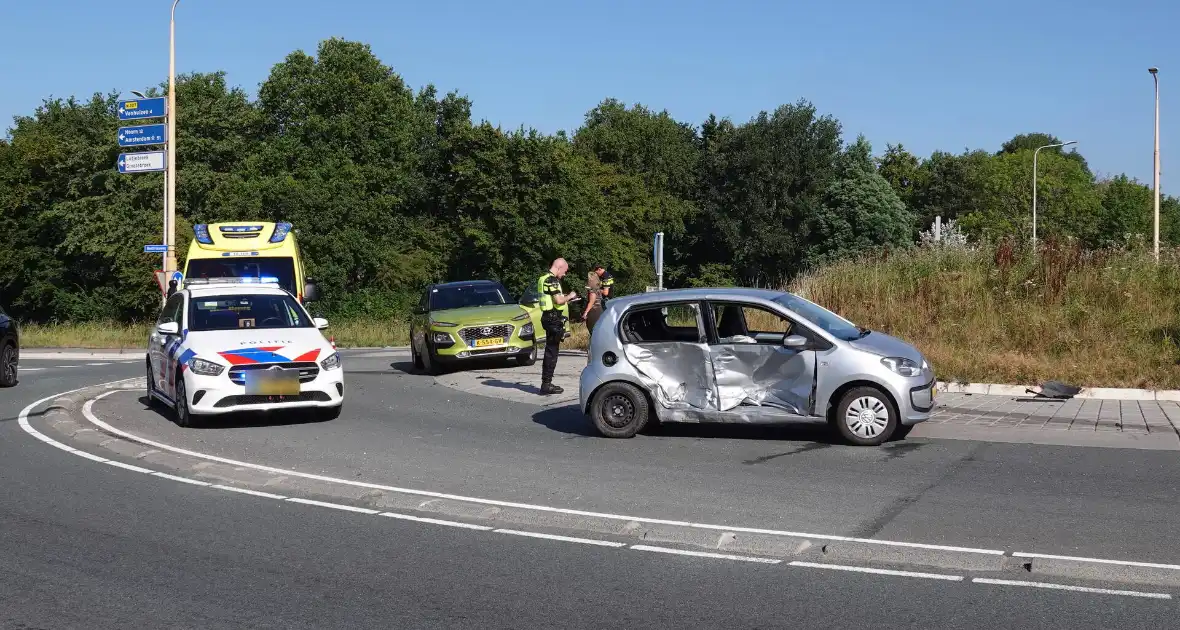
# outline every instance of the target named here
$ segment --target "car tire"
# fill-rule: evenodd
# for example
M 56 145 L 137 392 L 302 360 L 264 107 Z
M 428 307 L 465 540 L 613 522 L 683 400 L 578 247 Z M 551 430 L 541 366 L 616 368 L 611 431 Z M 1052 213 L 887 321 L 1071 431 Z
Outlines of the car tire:
M 909 435 L 911 431 L 916 425 L 905 425 L 899 423 L 896 427 L 890 439 L 893 441 L 900 440 L 904 440 Z
M 18 356 L 14 344 L 6 343 L 0 351 L 0 387 L 8 388 L 13 387 L 17 384 L 19 379 L 18 369 Z
M 149 408 L 158 408 L 159 402 L 155 395 L 154 378 L 154 372 L 149 359 L 146 363 L 146 376 L 145 378 L 146 384 L 147 404 Z
M 437 376 L 441 374 L 442 370 L 437 359 L 431 350 L 429 345 L 427 345 L 425 354 L 420 355 L 420 360 L 422 363 L 422 370 L 427 374 L 431 376 Z
M 410 344 L 412 363 L 415 369 L 422 370 L 424 369 L 423 360 L 417 349 L 417 345 L 414 342 L 414 335 L 411 329 L 411 339 Z
M 199 424 L 197 417 L 193 415 L 188 405 L 187 394 L 182 374 L 178 375 L 176 382 L 176 396 L 174 405 L 174 413 L 177 425 L 184 428 L 196 428 Z
M 538 345 L 534 342 L 528 352 L 518 355 L 516 359 L 518 365 L 527 367 L 533 365 L 537 362 L 538 352 Z
M 602 436 L 612 438 L 632 438 L 646 426 L 650 411 L 647 399 L 639 389 L 629 383 L 615 382 L 606 384 L 596 392 L 590 404 L 589 414 L 594 427 Z
M 835 410 L 834 423 L 842 438 L 850 444 L 860 446 L 877 446 L 889 440 L 898 427 L 898 415 L 889 398 L 879 388 L 867 387 L 854 387 L 842 397 Z

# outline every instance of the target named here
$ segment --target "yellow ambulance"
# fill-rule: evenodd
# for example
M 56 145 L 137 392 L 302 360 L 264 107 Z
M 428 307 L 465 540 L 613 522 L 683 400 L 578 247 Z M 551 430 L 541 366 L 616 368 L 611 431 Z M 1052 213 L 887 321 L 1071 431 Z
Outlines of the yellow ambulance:
M 284 222 L 261 222 L 232 222 L 194 225 L 194 239 L 190 244 L 181 283 L 199 284 L 201 278 L 250 278 L 260 282 L 277 283 L 304 304 L 318 299 L 318 287 L 307 278 L 303 257 L 291 224 Z

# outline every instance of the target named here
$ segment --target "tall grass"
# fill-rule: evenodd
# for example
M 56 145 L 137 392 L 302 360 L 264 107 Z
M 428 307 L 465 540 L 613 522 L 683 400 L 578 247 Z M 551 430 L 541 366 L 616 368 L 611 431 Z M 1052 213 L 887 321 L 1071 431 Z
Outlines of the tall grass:
M 886 332 L 918 345 L 943 380 L 1031 384 L 1055 379 L 1081 386 L 1180 388 L 1180 251 L 1163 252 L 1158 266 L 1148 253 L 1115 251 L 1085 252 L 1070 244 L 1047 243 L 1037 255 L 1007 243 L 976 249 L 920 248 L 891 255 L 844 262 L 805 275 L 792 284 L 792 290 L 866 327 Z

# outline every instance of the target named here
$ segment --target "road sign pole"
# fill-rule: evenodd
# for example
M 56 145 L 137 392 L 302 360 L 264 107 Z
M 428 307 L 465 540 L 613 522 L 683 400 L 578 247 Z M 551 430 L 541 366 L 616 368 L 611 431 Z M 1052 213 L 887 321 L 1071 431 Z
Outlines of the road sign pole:
M 175 234 L 176 164 L 176 133 L 177 117 L 176 94 L 175 45 L 175 15 L 176 7 L 180 0 L 174 0 L 171 9 L 170 32 L 169 79 L 167 115 L 166 119 L 167 129 L 166 153 L 167 163 L 165 179 L 166 183 L 165 228 L 165 236 L 164 243 L 169 246 L 169 251 L 165 254 L 164 263 L 165 271 L 171 272 L 176 270 L 175 246 Z

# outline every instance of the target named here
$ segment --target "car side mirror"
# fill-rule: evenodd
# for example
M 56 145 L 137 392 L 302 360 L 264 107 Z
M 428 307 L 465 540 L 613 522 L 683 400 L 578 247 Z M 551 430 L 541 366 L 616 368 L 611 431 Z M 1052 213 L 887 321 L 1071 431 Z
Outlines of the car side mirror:
M 799 350 L 805 349 L 808 345 L 808 339 L 800 335 L 789 335 L 784 340 L 783 345 L 788 348 Z
M 422 315 L 427 313 L 427 308 L 420 306 L 415 306 L 412 312 L 416 315 Z
M 158 325 L 156 330 L 160 335 L 171 336 L 179 334 L 179 324 L 175 322 L 166 322 Z
M 320 295 L 318 285 L 313 282 L 306 282 L 304 288 L 304 302 L 312 302 L 320 300 Z
M 323 330 L 329 327 L 329 322 L 325 318 L 319 317 L 314 317 L 313 321 L 317 329 Z

